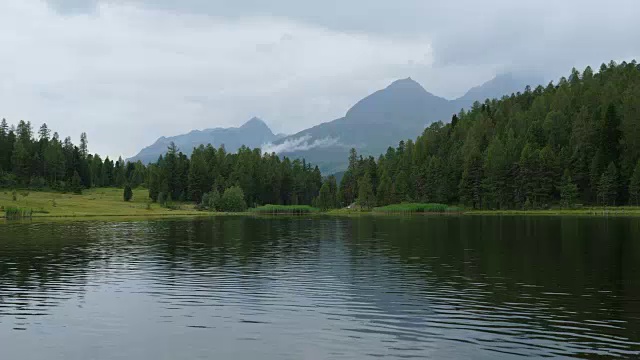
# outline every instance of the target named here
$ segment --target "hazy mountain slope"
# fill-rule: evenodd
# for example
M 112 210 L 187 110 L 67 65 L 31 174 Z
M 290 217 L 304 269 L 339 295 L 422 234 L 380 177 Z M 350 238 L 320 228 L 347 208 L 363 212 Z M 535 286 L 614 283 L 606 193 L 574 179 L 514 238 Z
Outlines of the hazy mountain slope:
M 190 154 L 194 146 L 211 143 L 216 146 L 224 144 L 229 151 L 234 151 L 242 145 L 253 147 L 263 146 L 263 151 L 269 152 L 273 151 L 291 158 L 305 158 L 308 162 L 318 165 L 325 174 L 346 170 L 349 148 L 356 148 L 360 154 L 377 156 L 385 152 L 388 146 L 397 142 L 418 136 L 425 127 L 436 121 L 449 121 L 453 113 L 457 113 L 462 108 L 468 108 L 476 101 L 482 102 L 488 98 L 498 98 L 524 89 L 526 85 L 536 86 L 542 83 L 541 79 L 511 74 L 502 74 L 479 86 L 472 88 L 463 96 L 454 100 L 448 100 L 429 93 L 419 84 L 410 78 L 397 80 L 384 89 L 375 92 L 359 101 L 347 111 L 344 117 L 320 124 L 292 135 L 274 135 L 264 122 L 256 118 L 252 119 L 240 128 L 196 130 L 186 134 L 167 138 L 163 137 L 129 160 L 156 161 L 159 155 L 164 154 L 170 142 L 174 141 L 183 152 Z
M 345 117 L 321 124 L 287 137 L 275 142 L 274 147 L 279 153 L 293 158 L 303 157 L 309 162 L 319 165 L 322 171 L 327 174 L 346 170 L 349 149 L 355 147 L 360 154 L 377 156 L 385 152 L 388 146 L 397 142 L 418 136 L 426 126 L 436 121 L 449 121 L 453 113 L 457 113 L 462 108 L 468 108 L 476 101 L 482 102 L 488 98 L 498 98 L 524 89 L 527 84 L 533 87 L 543 82 L 532 77 L 518 76 L 511 74 L 504 74 L 470 90 L 463 96 L 454 100 L 447 100 L 429 93 L 421 85 L 409 78 L 396 81 L 386 88 L 372 94 L 361 100 L 348 110 Z
M 315 126 L 275 142 L 272 147 L 267 147 L 263 150 L 275 149 L 278 153 L 294 158 L 303 157 L 309 162 L 319 165 L 324 173 L 329 173 L 344 170 L 349 149 L 355 147 L 361 153 L 375 155 L 385 151 L 388 144 L 401 139 L 413 137 L 434 121 L 450 117 L 455 108 L 451 102 L 428 92 L 416 82 L 409 78 L 396 81 L 384 89 L 376 92 L 361 100 L 348 110 L 345 117 Z
M 235 152 L 240 146 L 245 145 L 253 148 L 259 147 L 263 144 L 277 140 L 278 136 L 274 134 L 264 122 L 257 118 L 253 118 L 239 128 L 219 128 L 200 130 L 195 130 L 185 134 L 169 137 L 161 137 L 153 144 L 143 149 L 135 156 L 127 160 L 130 161 L 141 161 L 145 163 L 155 162 L 161 154 L 165 154 L 170 143 L 174 142 L 183 153 L 190 155 L 194 148 L 202 144 L 206 145 L 210 143 L 216 147 L 223 144 L 228 151 Z

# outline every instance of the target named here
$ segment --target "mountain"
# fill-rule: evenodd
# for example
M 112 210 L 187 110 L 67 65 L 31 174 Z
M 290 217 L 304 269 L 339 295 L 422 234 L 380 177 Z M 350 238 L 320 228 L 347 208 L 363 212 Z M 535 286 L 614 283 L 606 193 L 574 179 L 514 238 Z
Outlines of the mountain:
M 541 84 L 540 80 L 508 73 L 500 75 L 481 85 L 471 89 L 459 99 L 449 100 L 429 93 L 418 83 L 410 78 L 395 81 L 384 89 L 375 92 L 359 101 L 347 111 L 344 117 L 320 124 L 292 135 L 275 135 L 261 119 L 253 118 L 239 128 L 219 128 L 193 131 L 187 134 L 167 138 L 162 137 L 128 161 L 140 160 L 146 163 L 156 161 L 159 156 L 165 153 L 172 140 L 183 152 L 190 154 L 193 148 L 201 144 L 212 143 L 215 147 L 224 144 L 228 151 L 235 152 L 242 144 L 253 148 L 263 146 L 263 151 L 276 153 L 293 158 L 305 158 L 308 162 L 318 165 L 323 173 L 330 174 L 346 170 L 349 149 L 356 148 L 359 154 L 377 156 L 385 152 L 389 145 L 418 136 L 427 126 L 436 121 L 449 121 L 452 115 L 462 108 L 469 108 L 476 101 L 482 102 L 488 98 L 498 98 L 524 89 L 526 85 Z
M 526 85 L 540 83 L 539 81 L 511 74 L 504 74 L 470 90 L 462 97 L 452 100 L 448 100 L 429 93 L 418 83 L 410 78 L 395 81 L 387 87 L 372 94 L 359 101 L 341 118 L 324 123 L 283 138 L 263 148 L 267 152 L 274 151 L 292 158 L 304 158 L 309 162 L 318 165 L 324 174 L 330 174 L 346 170 L 349 148 L 356 148 L 359 154 L 376 157 L 385 152 L 389 144 L 397 143 L 401 140 L 412 139 L 419 135 L 427 126 L 436 121 L 448 122 L 453 114 L 458 112 L 461 108 L 468 108 L 476 101 L 482 102 L 488 98 L 498 98 L 511 93 L 523 90 Z
M 509 95 L 518 91 L 522 92 L 527 85 L 533 87 L 543 83 L 543 79 L 536 76 L 526 75 L 519 75 L 512 73 L 504 73 L 497 76 L 481 85 L 472 88 L 463 96 L 453 101 L 458 108 L 469 108 L 476 101 L 482 102 L 486 99 L 500 98 L 505 95 Z
M 190 155 L 194 148 L 202 144 L 205 145 L 210 143 L 216 147 L 224 144 L 225 148 L 230 152 L 234 152 L 243 145 L 253 148 L 258 147 L 266 143 L 276 141 L 279 137 L 273 134 L 272 130 L 261 119 L 254 117 L 240 127 L 224 128 L 217 128 L 201 130 L 194 130 L 186 134 L 169 137 L 161 137 L 151 145 L 143 149 L 135 156 L 127 160 L 132 162 L 140 160 L 144 163 L 155 162 L 159 156 L 165 154 L 170 143 L 174 142 L 181 151 L 188 155 Z
M 304 157 L 308 162 L 319 165 L 324 174 L 345 170 L 347 155 L 350 148 L 355 148 L 361 153 L 367 155 L 377 155 L 385 151 L 389 144 L 402 139 L 413 138 L 432 122 L 450 117 L 454 109 L 449 101 L 428 92 L 419 84 L 410 78 L 394 81 L 387 88 L 377 91 L 361 100 L 348 110 L 344 117 L 315 126 L 284 138 L 262 149 L 266 151 L 273 150 L 292 158 Z

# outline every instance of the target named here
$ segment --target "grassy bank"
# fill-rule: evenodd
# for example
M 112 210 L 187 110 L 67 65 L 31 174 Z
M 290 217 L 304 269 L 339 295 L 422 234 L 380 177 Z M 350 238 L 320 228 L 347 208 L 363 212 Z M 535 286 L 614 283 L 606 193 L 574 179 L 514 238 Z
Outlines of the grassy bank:
M 290 215 L 301 214 L 308 214 L 319 213 L 320 211 L 319 209 L 306 205 L 266 205 L 250 209 L 249 212 L 253 214 L 265 214 L 269 215 L 286 214 Z
M 465 210 L 460 208 L 439 204 L 397 204 L 376 208 L 369 212 L 356 209 L 337 209 L 324 212 L 309 206 L 294 206 L 266 205 L 241 213 L 232 214 L 197 211 L 192 203 L 174 203 L 174 209 L 163 208 L 154 203 L 149 203 L 147 189 L 133 189 L 133 199 L 129 202 L 123 201 L 123 189 L 109 188 L 98 188 L 84 191 L 82 195 L 66 194 L 53 192 L 17 191 L 14 195 L 12 190 L 0 189 L 0 219 L 7 217 L 14 219 L 54 219 L 77 218 L 100 219 L 116 218 L 121 219 L 133 219 L 161 217 L 239 215 L 272 215 L 277 214 L 300 215 L 357 216 L 368 215 L 373 216 L 425 214 L 442 214 L 520 216 L 640 216 L 640 207 L 583 207 L 576 209 L 521 210 Z
M 394 204 L 382 207 L 377 207 L 372 210 L 373 213 L 388 213 L 399 214 L 406 213 L 404 214 L 419 213 L 458 213 L 463 212 L 461 208 L 449 206 L 444 204 L 430 203 L 402 203 L 400 204 Z
M 158 216 L 203 215 L 203 213 L 195 210 L 193 204 L 181 203 L 176 203 L 178 210 L 173 210 L 161 207 L 157 204 L 149 204 L 148 199 L 148 193 L 146 189 L 133 189 L 133 199 L 129 202 L 123 201 L 123 189 L 109 188 L 97 188 L 84 191 L 82 195 L 66 194 L 53 192 L 17 191 L 14 198 L 13 190 L 0 189 L 0 207 L 4 210 L 0 211 L 0 218 L 5 218 L 4 209 L 17 208 L 32 211 L 32 218 L 55 217 L 104 217 L 117 216 L 128 217 L 147 216 L 151 217 Z
M 574 209 L 555 209 L 533 210 L 476 210 L 464 212 L 467 215 L 496 215 L 507 216 L 511 215 L 544 216 L 640 216 L 640 207 L 624 206 L 619 207 L 585 207 Z

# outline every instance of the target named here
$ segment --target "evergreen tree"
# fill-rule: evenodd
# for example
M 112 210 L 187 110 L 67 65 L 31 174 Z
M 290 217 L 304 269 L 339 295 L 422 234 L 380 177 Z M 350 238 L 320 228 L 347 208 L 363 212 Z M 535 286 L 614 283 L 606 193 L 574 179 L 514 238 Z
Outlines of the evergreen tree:
M 328 181 L 325 181 L 320 189 L 318 197 L 314 205 L 324 211 L 328 210 L 333 208 L 333 200 L 331 196 L 330 189 Z
M 601 175 L 600 181 L 598 185 L 598 196 L 602 205 L 615 205 L 615 201 L 617 196 L 617 183 L 618 179 L 616 166 L 611 162 L 608 167 L 606 171 Z
M 127 183 L 124 188 L 123 197 L 125 202 L 129 202 L 131 200 L 133 196 L 133 192 L 131 186 Z
M 388 205 L 393 203 L 396 201 L 393 192 L 393 187 L 391 179 L 386 170 L 382 175 L 377 191 L 377 203 L 382 206 Z
M 634 171 L 629 183 L 629 189 L 630 203 L 631 205 L 640 206 L 640 159 L 636 164 Z
M 562 180 L 562 184 L 560 188 L 560 195 L 562 206 L 566 208 L 570 208 L 573 207 L 578 196 L 578 189 L 577 185 L 573 183 L 572 179 L 568 170 L 565 170 Z
M 373 191 L 373 187 L 371 181 L 371 177 L 368 172 L 358 181 L 358 204 L 364 209 L 368 210 L 372 209 L 375 205 L 375 196 Z
M 88 144 L 87 135 L 84 131 L 83 133 L 82 131 L 80 141 L 80 146 L 79 148 L 82 158 L 86 158 L 88 154 Z
M 82 182 L 80 176 L 77 171 L 74 171 L 73 177 L 71 178 L 70 189 L 70 190 L 76 194 L 81 194 L 83 189 L 82 184 Z
M 44 140 L 49 141 L 51 133 L 46 123 L 43 123 L 40 128 L 38 132 L 40 141 L 41 140 Z

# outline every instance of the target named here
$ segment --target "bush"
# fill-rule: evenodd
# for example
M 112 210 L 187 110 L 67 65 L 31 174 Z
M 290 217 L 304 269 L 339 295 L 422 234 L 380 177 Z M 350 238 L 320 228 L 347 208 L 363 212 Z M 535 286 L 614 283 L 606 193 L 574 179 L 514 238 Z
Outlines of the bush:
M 41 190 L 45 188 L 47 184 L 45 179 L 41 177 L 32 177 L 29 184 L 29 188 L 39 190 Z
M 220 201 L 221 198 L 219 192 L 215 189 L 209 193 L 205 193 L 202 197 L 201 203 L 197 207 L 198 209 L 203 210 L 216 211 L 219 205 L 221 204 Z
M 74 171 L 73 177 L 72 177 L 70 186 L 69 190 L 78 195 L 82 194 L 82 192 L 83 188 L 81 179 L 77 171 Z
M 133 195 L 132 189 L 130 185 L 128 184 L 126 184 L 124 188 L 124 190 L 123 197 L 125 202 L 128 202 L 132 199 Z
M 16 190 L 13 190 L 12 193 L 12 201 L 17 201 L 17 194 Z
M 247 205 L 244 198 L 244 193 L 242 189 L 237 186 L 226 189 L 219 202 L 220 204 L 216 204 L 216 208 L 221 211 L 230 212 L 241 212 L 247 210 Z

